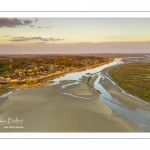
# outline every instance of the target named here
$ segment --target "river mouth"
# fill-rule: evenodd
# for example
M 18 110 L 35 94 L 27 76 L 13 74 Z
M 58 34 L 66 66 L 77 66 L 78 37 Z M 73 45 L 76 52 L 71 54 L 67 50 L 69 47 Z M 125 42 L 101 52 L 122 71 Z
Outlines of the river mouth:
M 126 95 L 120 90 L 121 91 L 116 90 L 116 92 L 114 89 L 115 94 L 112 94 L 107 91 L 107 87 L 109 86 L 109 88 L 115 86 L 110 79 L 109 79 L 102 74 L 100 72 L 99 76 L 94 83 L 94 88 L 100 91 L 101 91 L 102 94 L 100 94 L 100 100 L 101 100 L 109 107 L 125 117 L 130 122 L 134 124 L 138 127 L 141 132 L 149 132 L 150 130 L 150 119 L 149 117 L 150 113 L 149 109 L 150 111 L 149 105 L 145 105 L 148 107 L 146 109 L 142 107 L 142 103 L 145 103 L 139 101 L 137 105 L 136 104 L 136 103 L 138 100 L 129 96 L 130 95 Z M 141 102 L 141 107 L 139 106 L 140 104 Z M 121 93 L 116 93 L 119 92 Z M 105 83 L 104 81 L 105 79 Z
M 147 103 L 141 100 L 139 100 L 133 96 L 126 93 L 117 86 L 114 81 L 107 77 L 108 73 L 106 68 L 111 67 L 122 64 L 121 58 L 116 58 L 114 61 L 108 64 L 94 68 L 78 72 L 74 72 L 70 73 L 58 78 L 54 79 L 52 84 L 44 85 L 47 86 L 54 86 L 58 85 L 58 86 L 60 90 L 61 94 L 78 99 L 83 99 L 86 101 L 90 101 L 90 97 L 89 99 L 87 94 L 86 96 L 83 95 L 74 95 L 74 94 L 70 92 L 66 92 L 62 91 L 66 88 L 70 88 L 68 87 L 73 86 L 80 84 L 82 85 L 83 81 L 84 83 L 84 78 L 89 78 L 92 74 L 92 77 L 97 77 L 97 78 L 92 86 L 97 90 L 101 92 L 99 99 L 110 108 L 121 115 L 122 116 L 129 122 L 134 125 L 138 127 L 138 129 L 142 132 L 150 132 L 150 117 L 149 119 L 150 113 L 150 105 Z M 14 93 L 10 93 L 8 94 L 1 98 L 4 98 L 8 96 L 9 96 L 9 94 L 13 94 Z M 34 89 L 37 89 L 41 87 L 39 87 L 34 87 Z M 60 86 L 64 81 L 66 83 L 61 85 L 63 86 Z M 20 91 L 14 91 L 16 93 Z M 26 89 L 21 89 L 24 90 Z
M 82 81 L 82 76 L 90 76 L 90 74 L 94 74 L 91 76 L 97 76 L 97 78 L 94 83 L 94 85 L 93 87 L 97 90 L 101 92 L 100 96 L 100 100 L 113 110 L 117 112 L 124 117 L 131 123 L 137 126 L 141 132 L 150 132 L 150 117 L 149 119 L 150 111 L 150 104 L 139 99 L 127 93 L 117 86 L 116 83 L 109 78 L 107 77 L 108 73 L 108 70 L 104 71 L 106 69 L 110 67 L 113 67 L 125 63 L 121 61 L 121 58 L 115 58 L 114 61 L 108 64 L 91 69 L 88 69 L 84 71 L 80 72 L 71 73 L 59 78 L 55 79 L 54 80 L 55 83 L 58 83 L 64 80 L 70 80 L 74 79 L 76 81 L 75 82 L 65 86 L 63 88 L 67 86 L 70 86 L 79 82 Z M 110 87 L 114 89 L 114 91 L 112 91 L 116 94 L 112 94 L 111 92 L 109 92 Z

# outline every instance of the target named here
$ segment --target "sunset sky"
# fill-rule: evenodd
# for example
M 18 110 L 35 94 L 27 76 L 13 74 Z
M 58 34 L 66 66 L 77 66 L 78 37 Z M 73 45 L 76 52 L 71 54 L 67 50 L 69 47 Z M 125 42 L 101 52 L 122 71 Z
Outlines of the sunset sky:
M 0 54 L 27 54 L 66 53 L 150 53 L 150 18 L 0 18 Z

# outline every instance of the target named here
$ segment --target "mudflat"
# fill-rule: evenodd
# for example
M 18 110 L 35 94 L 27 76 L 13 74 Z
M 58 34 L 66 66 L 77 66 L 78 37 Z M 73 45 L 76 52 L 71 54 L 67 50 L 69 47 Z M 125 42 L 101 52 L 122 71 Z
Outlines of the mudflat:
M 44 86 L 24 89 L 16 92 L 12 94 L 5 98 L 1 98 L 0 104 L 0 115 L 1 121 L 6 120 L 10 117 L 14 119 L 16 118 L 23 119 L 22 124 L 16 124 L 16 123 L 0 125 L 0 132 L 133 132 L 139 131 L 137 127 L 132 124 L 116 112 L 115 112 L 100 100 L 99 93 L 88 85 L 87 84 L 88 76 L 83 76 L 79 83 L 73 84 L 77 81 L 62 81 L 58 84 L 48 86 Z M 11 126 L 21 126 L 24 128 L 7 128 L 3 126 Z M 92 77 L 90 83 L 92 86 L 97 77 Z
M 109 77 L 108 72 L 109 68 L 107 68 L 102 71 L 103 80 L 102 78 L 100 81 L 99 81 L 103 88 L 111 95 L 111 99 L 107 99 L 107 94 L 106 97 L 103 98 L 103 102 L 113 109 L 127 118 L 127 119 L 138 127 L 140 131 L 145 132 L 149 132 L 150 130 L 150 120 L 149 116 L 150 108 L 150 104 L 138 98 L 131 95 L 131 94 L 124 92 L 118 85 L 117 87 L 117 83 L 111 81 L 110 78 L 107 78 L 108 75 Z

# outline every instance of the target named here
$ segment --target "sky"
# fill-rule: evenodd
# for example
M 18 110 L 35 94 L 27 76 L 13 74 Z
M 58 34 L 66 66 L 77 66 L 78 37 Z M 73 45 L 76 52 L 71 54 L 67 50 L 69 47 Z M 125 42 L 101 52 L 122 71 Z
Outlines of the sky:
M 0 54 L 43 54 L 76 53 L 150 53 L 150 18 L 0 18 Z

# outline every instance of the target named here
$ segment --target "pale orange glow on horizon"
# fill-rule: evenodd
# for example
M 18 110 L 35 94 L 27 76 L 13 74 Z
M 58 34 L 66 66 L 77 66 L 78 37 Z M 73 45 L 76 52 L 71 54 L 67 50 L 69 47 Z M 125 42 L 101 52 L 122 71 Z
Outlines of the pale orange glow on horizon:
M 110 43 L 112 47 L 112 51 L 118 51 L 117 46 L 119 45 L 120 50 L 124 51 L 130 47 L 131 51 L 135 50 L 142 46 L 141 51 L 149 52 L 147 45 L 150 40 L 150 18 L 38 18 L 37 20 L 34 18 L 2 18 L 0 21 L 0 52 L 3 53 L 5 52 L 8 53 L 15 51 L 22 53 L 26 50 L 31 51 L 32 50 L 36 52 L 35 48 L 37 48 L 39 52 L 44 49 L 46 53 L 51 53 L 53 48 L 54 51 L 59 49 L 60 52 L 65 50 L 66 52 L 80 50 L 84 52 L 90 47 L 92 52 L 97 52 L 99 48 L 101 52 L 110 49 Z

